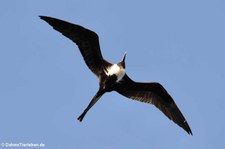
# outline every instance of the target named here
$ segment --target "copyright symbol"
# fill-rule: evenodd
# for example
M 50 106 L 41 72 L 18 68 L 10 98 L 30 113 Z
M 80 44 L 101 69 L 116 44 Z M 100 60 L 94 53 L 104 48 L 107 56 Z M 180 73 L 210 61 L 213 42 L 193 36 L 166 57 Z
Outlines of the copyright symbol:
M 4 147 L 6 145 L 3 143 L 1 143 L 1 146 Z

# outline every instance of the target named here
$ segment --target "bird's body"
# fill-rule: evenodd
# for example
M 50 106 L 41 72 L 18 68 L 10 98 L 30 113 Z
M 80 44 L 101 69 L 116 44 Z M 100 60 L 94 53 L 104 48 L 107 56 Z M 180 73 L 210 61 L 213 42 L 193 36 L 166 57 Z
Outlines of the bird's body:
M 84 111 L 78 118 L 78 120 L 82 121 L 84 117 L 89 110 L 101 97 L 104 93 L 108 92 L 115 91 L 124 96 L 132 99 L 147 103 L 150 103 L 154 105 L 165 114 L 168 118 L 172 120 L 181 127 L 189 134 L 193 134 L 186 120 L 182 114 L 172 98 L 167 92 L 162 85 L 156 82 L 144 83 L 136 82 L 129 78 L 125 71 L 125 64 L 126 52 L 125 54 L 120 62 L 116 64 L 113 64 L 105 60 L 102 56 L 100 48 L 98 36 L 96 33 L 81 26 L 77 25 L 54 18 L 43 16 L 39 17 L 48 23 L 56 30 L 60 32 L 67 37 L 77 44 L 82 55 L 87 65 L 92 72 L 98 77 L 99 81 L 99 89 L 87 107 Z

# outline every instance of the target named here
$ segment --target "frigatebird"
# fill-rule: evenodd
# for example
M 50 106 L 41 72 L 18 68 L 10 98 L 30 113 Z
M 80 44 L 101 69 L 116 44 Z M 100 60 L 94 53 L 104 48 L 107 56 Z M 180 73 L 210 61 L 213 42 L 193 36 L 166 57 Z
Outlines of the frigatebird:
M 77 119 L 80 121 L 82 121 L 87 112 L 91 109 L 94 104 L 99 100 L 104 93 L 108 92 L 115 91 L 124 96 L 132 99 L 147 103 L 153 104 L 166 115 L 169 119 L 173 121 L 185 130 L 187 133 L 192 135 L 192 132 L 186 120 L 181 112 L 172 98 L 161 84 L 156 82 L 143 83 L 141 82 L 136 82 L 129 78 L 125 71 L 125 64 L 126 52 L 122 59 L 119 63 L 115 64 L 111 63 L 104 59 L 101 53 L 98 35 L 94 32 L 79 25 L 74 24 L 58 19 L 50 17 L 44 16 L 39 17 L 44 20 L 56 30 L 71 40 L 76 43 L 83 57 L 85 62 L 90 70 L 98 77 L 99 81 L 99 88 L 97 92 L 87 107 L 83 112 Z

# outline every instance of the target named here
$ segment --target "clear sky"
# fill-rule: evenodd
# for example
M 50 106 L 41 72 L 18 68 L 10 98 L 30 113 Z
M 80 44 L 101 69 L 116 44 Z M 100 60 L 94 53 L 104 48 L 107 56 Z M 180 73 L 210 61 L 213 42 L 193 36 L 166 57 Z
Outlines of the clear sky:
M 140 0 L 136 1 L 126 0 L 115 0 L 111 1 L 99 0 L 40 0 L 36 1 L 26 0 L 1 0 L 0 5 L 0 117 L 0 143 L 45 143 L 45 148 L 52 149 L 72 148 L 79 149 L 88 149 L 92 148 L 101 149 L 145 149 L 154 148 L 161 149 L 176 148 L 180 149 L 201 148 L 207 149 L 218 148 L 224 148 L 225 128 L 225 57 L 225 2 L 221 0 L 191 0 L 187 1 L 173 0 Z M 122 58 L 123 54 L 127 52 L 126 64 L 127 68 L 127 74 L 135 81 L 160 82 L 172 96 L 186 118 L 193 132 L 193 136 L 189 135 L 166 117 L 157 109 L 153 106 L 128 99 L 114 92 L 105 94 L 100 100 L 89 112 L 81 123 L 76 119 L 86 107 L 98 89 L 98 80 L 86 66 L 76 45 L 72 42 L 54 30 L 46 23 L 39 19 L 39 15 L 51 16 L 81 25 L 94 31 L 99 35 L 102 52 L 105 58 L 115 64 Z

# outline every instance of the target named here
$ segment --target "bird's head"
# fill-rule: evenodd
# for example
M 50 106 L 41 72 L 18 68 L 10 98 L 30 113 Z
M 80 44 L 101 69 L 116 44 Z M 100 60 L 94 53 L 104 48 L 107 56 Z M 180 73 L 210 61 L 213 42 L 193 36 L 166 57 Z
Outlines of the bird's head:
M 125 70 L 125 64 L 126 52 L 125 53 L 122 59 L 118 64 L 118 65 L 123 67 Z

